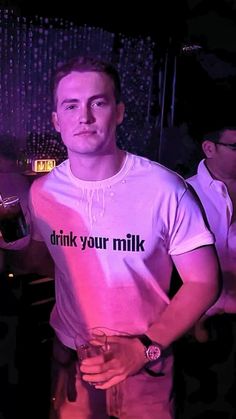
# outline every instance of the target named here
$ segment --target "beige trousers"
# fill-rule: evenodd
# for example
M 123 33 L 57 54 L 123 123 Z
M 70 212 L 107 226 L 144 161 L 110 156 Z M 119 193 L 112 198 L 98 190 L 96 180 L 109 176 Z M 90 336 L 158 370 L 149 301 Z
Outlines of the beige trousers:
M 107 390 L 98 390 L 81 379 L 78 362 L 75 358 L 69 359 L 69 352 L 68 348 L 64 347 L 65 352 L 61 358 L 62 361 L 58 362 L 58 355 L 53 366 L 54 375 L 53 380 L 52 407 L 50 419 L 108 419 L 111 415 L 121 419 L 173 419 L 172 380 L 172 356 L 169 356 L 164 360 L 163 367 L 164 376 L 158 377 L 152 377 L 144 370 Z M 56 352 L 62 354 L 63 352 L 63 345 L 57 341 L 56 344 Z

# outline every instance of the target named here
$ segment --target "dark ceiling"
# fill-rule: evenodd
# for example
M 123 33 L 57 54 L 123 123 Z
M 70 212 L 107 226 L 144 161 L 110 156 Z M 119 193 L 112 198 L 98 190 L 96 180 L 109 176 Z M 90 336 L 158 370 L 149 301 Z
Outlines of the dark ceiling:
M 177 38 L 182 37 L 184 29 L 186 26 L 184 22 L 187 14 L 187 5 L 185 1 L 180 2 L 167 0 L 163 1 L 155 5 L 157 10 L 153 12 L 154 7 L 145 3 L 145 7 L 142 3 L 130 6 L 124 5 L 120 2 L 101 2 L 86 2 L 78 1 L 70 2 L 68 6 L 62 1 L 58 1 L 56 5 L 49 6 L 48 2 L 30 2 L 23 0 L 2 0 L 1 4 L 14 9 L 23 16 L 31 16 L 38 15 L 52 17 L 62 17 L 81 25 L 85 24 L 105 29 L 112 32 L 124 33 L 130 36 L 151 36 L 156 42 L 165 43 L 169 36 L 174 34 Z M 176 3 L 182 4 L 177 7 Z
M 156 42 L 165 43 L 171 36 L 177 42 L 195 41 L 200 42 L 208 49 L 222 49 L 231 53 L 236 53 L 236 0 L 159 0 L 154 6 L 154 1 L 136 2 L 140 4 L 133 4 L 128 7 L 120 2 L 87 2 L 77 1 L 66 3 L 62 1 L 55 3 L 20 0 L 1 0 L 0 4 L 7 7 L 15 8 L 19 14 L 26 16 L 32 16 L 36 15 L 56 17 L 62 17 L 82 25 L 86 24 L 103 28 L 113 32 L 120 32 L 134 36 L 146 36 L 150 35 Z

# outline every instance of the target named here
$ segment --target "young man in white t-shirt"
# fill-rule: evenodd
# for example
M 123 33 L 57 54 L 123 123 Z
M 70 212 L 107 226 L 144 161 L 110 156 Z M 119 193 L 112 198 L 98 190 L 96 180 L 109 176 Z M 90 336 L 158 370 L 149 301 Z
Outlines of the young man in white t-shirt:
M 51 324 L 57 336 L 54 353 L 58 368 L 54 381 L 53 405 L 61 419 L 84 418 L 104 418 L 109 417 L 150 419 L 156 417 L 163 419 L 173 418 L 172 388 L 172 367 L 171 344 L 188 330 L 216 299 L 218 290 L 218 265 L 213 244 L 213 237 L 204 224 L 201 212 L 186 184 L 181 177 L 160 165 L 147 159 L 130 154 L 118 148 L 116 144 L 116 128 L 122 123 L 124 115 L 124 105 L 121 99 L 119 76 L 111 65 L 94 59 L 79 57 L 60 68 L 55 77 L 53 122 L 68 150 L 68 159 L 45 176 L 33 183 L 30 196 L 30 207 L 34 238 L 45 242 L 55 263 L 56 303 L 51 315 Z M 90 338 L 94 344 L 103 346 L 105 352 L 79 362 L 71 356 Z M 179 271 L 183 284 L 171 302 L 168 296 L 173 263 Z

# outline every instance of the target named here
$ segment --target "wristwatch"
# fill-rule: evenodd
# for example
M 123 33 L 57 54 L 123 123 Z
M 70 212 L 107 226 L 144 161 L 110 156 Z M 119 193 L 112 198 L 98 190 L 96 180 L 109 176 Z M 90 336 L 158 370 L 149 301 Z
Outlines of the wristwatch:
M 147 335 L 143 334 L 144 335 L 138 335 L 137 337 L 145 347 L 145 355 L 148 361 L 154 361 L 158 360 L 161 356 L 162 352 L 162 348 L 161 345 L 156 342 L 152 341 Z

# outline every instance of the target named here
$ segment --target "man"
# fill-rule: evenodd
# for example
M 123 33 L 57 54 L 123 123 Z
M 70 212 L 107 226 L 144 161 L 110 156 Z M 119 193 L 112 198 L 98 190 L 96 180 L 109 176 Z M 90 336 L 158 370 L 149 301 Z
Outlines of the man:
M 217 301 L 194 326 L 194 333 L 198 342 L 190 341 L 184 342 L 179 346 L 177 360 L 180 359 L 180 368 L 179 375 L 184 374 L 186 390 L 190 395 L 185 395 L 184 399 L 195 403 L 199 401 L 203 407 L 206 402 L 205 408 L 218 412 L 219 407 L 223 415 L 228 416 L 230 408 L 235 413 L 235 399 L 234 395 L 235 379 L 234 359 L 236 343 L 235 339 L 236 325 L 235 319 L 236 307 L 236 261 L 235 257 L 236 243 L 236 127 L 219 125 L 215 121 L 215 130 L 207 132 L 202 138 L 202 147 L 205 157 L 199 164 L 197 174 L 186 180 L 194 189 L 203 205 L 210 228 L 214 235 L 217 253 L 221 267 L 223 284 L 221 295 Z M 191 395 L 191 382 L 187 381 L 189 376 L 194 376 L 194 391 Z M 195 363 L 187 362 L 185 352 L 188 357 L 197 359 Z M 222 376 L 226 376 L 228 380 L 222 380 Z M 223 404 L 222 400 L 228 401 Z M 220 316 L 216 314 L 224 314 Z
M 197 174 L 188 179 L 188 183 L 192 185 L 203 205 L 211 230 L 214 234 L 216 247 L 220 262 L 223 275 L 223 287 L 221 295 L 216 303 L 196 325 L 195 330 L 196 337 L 200 341 L 204 341 L 208 340 L 208 333 L 204 325 L 207 318 L 212 315 L 219 313 L 236 313 L 236 270 L 235 251 L 236 247 L 235 242 L 235 223 L 236 187 L 236 170 L 235 166 L 236 162 L 236 127 L 226 126 L 207 133 L 203 136 L 202 147 L 205 157 L 199 164 Z
M 121 99 L 119 76 L 111 65 L 93 59 L 78 57 L 60 68 L 55 77 L 53 122 L 68 150 L 68 159 L 47 175 L 33 183 L 31 190 L 30 205 L 34 238 L 45 242 L 55 262 L 56 304 L 51 315 L 51 324 L 57 336 L 55 351 L 59 369 L 55 382 L 54 405 L 60 418 L 104 418 L 109 417 L 150 419 L 154 418 L 169 419 L 173 417 L 172 400 L 172 368 L 171 343 L 188 330 L 216 299 L 218 288 L 218 265 L 214 249 L 212 236 L 205 226 L 199 207 L 181 177 L 156 163 L 120 150 L 116 144 L 116 130 L 124 116 L 124 105 Z M 81 336 L 79 344 L 83 345 L 92 330 L 92 343 L 106 348 L 103 354 L 82 360 L 80 366 L 73 356 L 76 348 L 74 340 Z M 183 284 L 173 299 L 169 301 L 168 294 L 173 262 L 180 273 Z
M 0 233 L 0 245 L 4 250 L 0 250 L 4 256 L 4 263 L 2 263 L 2 269 L 15 275 L 25 275 L 33 273 L 44 274 L 54 273 L 51 259 L 46 248 L 40 245 L 40 258 L 38 254 L 39 250 L 37 242 L 32 242 L 30 246 L 27 247 L 22 245 L 29 242 L 29 237 L 27 237 L 14 243 L 14 246 L 10 243 L 5 243 L 2 238 Z M 5 134 L 6 135 L 0 135 L 0 192 L 2 197 L 18 196 L 20 199 L 20 203 L 24 214 L 28 219 L 28 199 L 30 187 L 29 179 L 21 173 L 17 164 L 17 150 L 16 145 L 17 139 L 9 135 Z
M 28 197 L 30 186 L 29 180 L 19 172 L 19 168 L 17 166 L 17 154 L 16 145 L 17 139 L 9 135 L 0 135 L 0 191 L 3 198 L 11 196 L 18 196 L 20 199 L 20 203 L 24 213 L 27 211 Z M 1 269 L 19 275 L 31 272 L 27 266 L 31 266 L 31 260 L 27 256 L 27 251 L 24 249 L 17 251 L 13 251 L 9 250 L 1 251 L 4 256 L 4 263 Z
M 43 252 L 41 243 L 34 242 L 30 246 L 22 248 L 19 244 L 25 240 L 29 241 L 29 237 L 18 241 L 13 244 L 3 242 L 0 231 L 0 241 L 1 245 L 0 254 L 0 320 L 1 326 L 6 332 L 0 336 L 0 364 L 2 368 L 0 376 L 0 387 L 1 395 L 0 410 L 4 416 L 17 417 L 20 409 L 27 417 L 27 409 L 29 397 L 33 403 L 37 395 L 37 386 L 41 379 L 50 375 L 45 364 L 45 349 L 48 344 L 45 339 L 43 345 L 39 346 L 40 338 L 35 305 L 31 307 L 31 315 L 28 316 L 30 309 L 30 298 L 36 296 L 35 285 L 29 285 L 37 276 L 45 273 L 49 275 L 49 265 L 51 268 L 51 262 L 46 246 Z M 17 139 L 9 135 L 0 135 L 0 190 L 2 197 L 19 196 L 23 214 L 27 213 L 28 200 L 30 185 L 29 179 L 20 172 L 17 163 Z M 41 303 L 37 313 L 43 313 L 43 322 L 46 310 Z M 36 352 L 40 350 L 40 359 L 35 369 Z M 45 296 L 49 297 L 45 282 L 40 288 L 46 291 Z M 37 375 L 37 384 L 32 387 L 32 380 Z M 40 390 L 41 402 L 43 394 Z M 1 373 L 6 370 L 9 374 Z M 13 387 L 13 382 L 18 385 Z M 37 415 L 33 414 L 34 419 Z M 45 404 L 41 403 L 40 407 Z
M 220 297 L 212 308 L 208 312 L 209 315 L 219 312 L 236 313 L 236 261 L 235 257 L 236 243 L 235 239 L 236 219 L 235 206 L 236 208 L 236 127 L 226 126 L 213 132 L 209 132 L 203 136 L 202 148 L 206 158 L 199 163 L 197 174 L 187 180 L 192 186 L 196 192 L 204 208 L 211 231 L 214 233 L 216 247 L 223 275 L 223 289 Z

